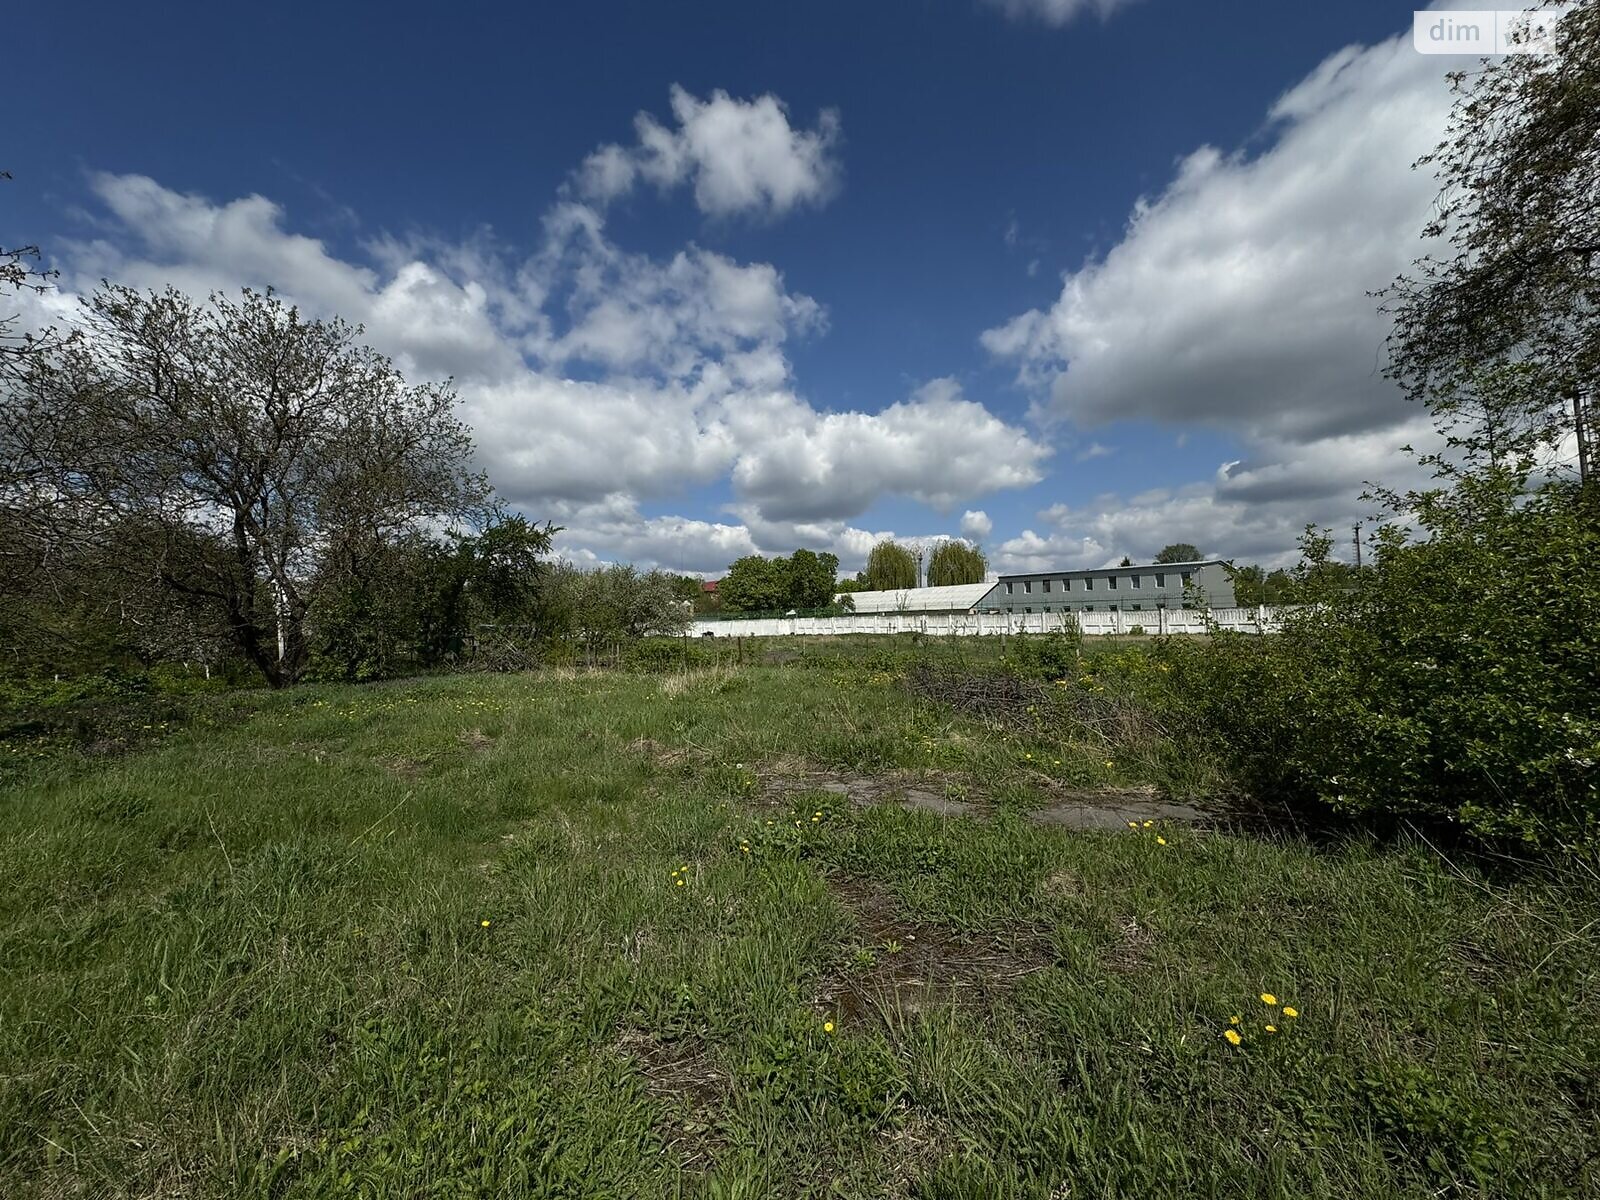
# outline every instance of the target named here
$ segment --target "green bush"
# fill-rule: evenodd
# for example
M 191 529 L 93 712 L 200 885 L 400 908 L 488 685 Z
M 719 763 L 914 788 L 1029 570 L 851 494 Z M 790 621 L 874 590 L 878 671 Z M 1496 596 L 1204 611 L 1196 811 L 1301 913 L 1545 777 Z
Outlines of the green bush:
M 1066 624 L 1065 630 L 1036 634 L 1019 633 L 1011 637 L 1002 661 L 1004 669 L 1020 678 L 1031 679 L 1058 679 L 1068 677 L 1074 673 L 1082 648 L 1082 633 L 1076 622 Z
M 1282 636 L 1260 639 L 1216 634 L 1197 645 L 1166 644 L 1159 653 L 1177 685 L 1166 699 L 1219 739 L 1247 781 L 1262 792 L 1353 813 L 1449 824 L 1483 840 L 1571 849 L 1600 842 L 1600 578 L 1593 569 L 1600 547 L 1595 520 L 1567 487 L 1522 494 L 1511 476 L 1490 472 L 1460 481 L 1454 491 L 1417 496 L 1416 524 L 1431 536 L 1412 545 L 1393 527 L 1380 534 L 1377 565 L 1354 589 L 1332 592 L 1288 618 Z M 1326 543 L 1313 538 L 1303 576 L 1313 575 L 1328 552 Z

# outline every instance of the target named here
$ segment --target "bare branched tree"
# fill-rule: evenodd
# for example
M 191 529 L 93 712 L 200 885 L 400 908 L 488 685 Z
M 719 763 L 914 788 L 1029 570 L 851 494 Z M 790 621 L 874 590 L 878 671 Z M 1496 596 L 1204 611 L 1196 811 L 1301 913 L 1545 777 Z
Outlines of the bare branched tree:
M 1552 54 L 1511 54 L 1475 73 L 1451 75 L 1457 96 L 1444 141 L 1416 165 L 1433 169 L 1442 185 L 1434 217 L 1423 233 L 1449 246 L 1444 255 L 1424 258 L 1382 294 L 1394 319 L 1390 372 L 1412 398 L 1427 403 L 1456 443 L 1470 454 L 1492 458 L 1560 440 L 1576 424 L 1582 463 L 1594 434 L 1587 416 L 1600 383 L 1600 3 L 1571 6 L 1556 25 Z
M 357 343 L 361 330 L 339 321 L 308 320 L 270 294 L 245 290 L 237 300 L 217 295 L 202 305 L 172 289 L 156 294 L 106 284 L 86 305 L 80 334 L 37 362 L 0 405 L 0 446 L 13 493 L 27 496 L 40 523 L 38 546 L 59 546 L 75 538 L 95 541 L 124 579 L 181 600 L 241 652 L 274 687 L 292 683 L 305 671 L 318 604 L 354 580 L 381 569 L 382 549 L 401 537 L 478 521 L 488 516 L 488 483 L 470 468 L 472 445 L 450 385 L 408 385 L 387 358 Z

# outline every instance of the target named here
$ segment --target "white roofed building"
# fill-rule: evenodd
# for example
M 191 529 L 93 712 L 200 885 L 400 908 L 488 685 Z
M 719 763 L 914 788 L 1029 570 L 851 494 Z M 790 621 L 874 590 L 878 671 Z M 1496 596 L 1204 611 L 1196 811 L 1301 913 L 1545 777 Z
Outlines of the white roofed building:
M 849 598 L 856 613 L 968 613 L 974 611 L 980 600 L 992 590 L 993 584 L 985 582 L 977 584 L 900 589 L 887 591 L 864 591 L 841 595 L 841 599 Z

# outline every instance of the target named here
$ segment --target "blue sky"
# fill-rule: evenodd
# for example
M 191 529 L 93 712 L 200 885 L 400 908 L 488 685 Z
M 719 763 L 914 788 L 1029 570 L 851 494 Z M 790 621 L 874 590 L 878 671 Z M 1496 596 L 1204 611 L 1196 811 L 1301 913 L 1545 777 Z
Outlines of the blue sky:
M 878 535 L 978 537 L 998 569 L 1091 566 L 1181 540 L 1241 561 L 1283 562 L 1306 521 L 1343 525 L 1361 513 L 1363 481 L 1404 479 L 1418 418 L 1380 377 L 1383 328 L 1367 295 L 1415 256 L 1432 184 L 1409 164 L 1443 129 L 1446 61 L 1410 51 L 1410 6 L 1362 0 L 1323 5 L 1131 0 L 930 0 L 889 4 L 294 5 L 32 5 L 11 18 L 24 81 L 0 198 L 0 243 L 39 242 L 64 276 L 40 316 L 62 319 L 100 277 L 190 289 L 271 284 L 309 309 L 356 319 L 412 376 L 455 375 L 491 478 L 529 513 L 567 526 L 561 548 L 579 561 L 623 559 L 715 574 L 738 553 L 832 548 L 852 568 Z

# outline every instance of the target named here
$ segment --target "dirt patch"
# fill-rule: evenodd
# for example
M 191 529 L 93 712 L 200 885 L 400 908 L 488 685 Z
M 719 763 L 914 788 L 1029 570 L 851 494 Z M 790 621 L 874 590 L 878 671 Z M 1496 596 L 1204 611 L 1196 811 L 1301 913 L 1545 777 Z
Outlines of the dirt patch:
M 1027 813 L 1028 819 L 1036 824 L 1082 830 L 1125 828 L 1131 822 L 1142 824 L 1146 821 L 1171 822 L 1191 825 L 1204 823 L 1209 819 L 1206 812 L 1193 806 L 1162 799 L 1154 788 L 1117 788 L 1107 789 L 1063 791 L 1051 794 L 1046 804 Z
M 628 743 L 625 748 L 630 752 L 647 758 L 663 769 L 675 767 L 695 757 L 695 751 L 687 748 L 671 748 L 649 737 L 640 737 Z
M 383 767 L 392 775 L 398 778 L 410 780 L 420 778 L 428 769 L 426 763 L 416 759 L 404 757 L 396 757 L 383 760 Z M 318 761 L 322 761 L 319 755 Z
M 969 783 L 958 776 L 903 772 L 869 775 L 834 770 L 814 770 L 786 765 L 780 770 L 770 768 L 762 772 L 761 798 L 768 807 L 787 807 L 796 795 L 810 791 L 837 794 L 859 808 L 885 803 L 944 816 L 983 817 L 991 809 L 987 801 L 974 795 Z M 1156 821 L 1192 825 L 1208 823 L 1214 815 L 1193 806 L 1164 799 L 1151 787 L 1049 790 L 1047 784 L 1041 787 L 1046 802 L 1024 815 L 1031 823 L 1079 830 L 1122 829 L 1132 822 Z
M 665 1041 L 653 1034 L 635 1029 L 625 1029 L 615 1042 L 616 1051 L 631 1062 L 642 1077 L 646 1091 L 670 1107 L 661 1129 L 662 1137 L 677 1151 L 686 1169 L 703 1170 L 712 1164 L 722 1143 L 716 1131 L 715 1114 L 728 1090 L 729 1076 L 715 1064 L 707 1046 L 696 1037 Z
M 1104 955 L 1104 960 L 1109 970 L 1118 973 L 1132 973 L 1143 969 L 1147 964 L 1150 949 L 1154 943 L 1154 935 L 1148 926 L 1140 923 L 1136 917 L 1129 916 L 1119 922 L 1119 937 Z
M 1023 978 L 1049 967 L 1053 957 L 1039 932 L 1025 927 L 972 936 L 905 916 L 884 891 L 858 879 L 840 878 L 829 881 L 832 891 L 855 918 L 857 942 L 844 964 L 821 980 L 814 998 L 815 1007 L 843 1022 L 885 1018 L 943 1004 L 986 1004 L 998 998 Z
M 793 769 L 763 772 L 761 796 L 770 807 L 786 807 L 796 795 L 808 792 L 827 792 L 846 798 L 853 806 L 864 807 L 885 803 L 893 803 L 905 808 L 948 816 L 980 815 L 980 805 L 962 796 L 967 790 L 965 783 L 953 778 L 903 772 L 869 775 L 840 771 Z
M 489 749 L 494 743 L 494 739 L 479 729 L 471 729 L 459 735 L 459 740 L 469 749 L 480 753 Z

